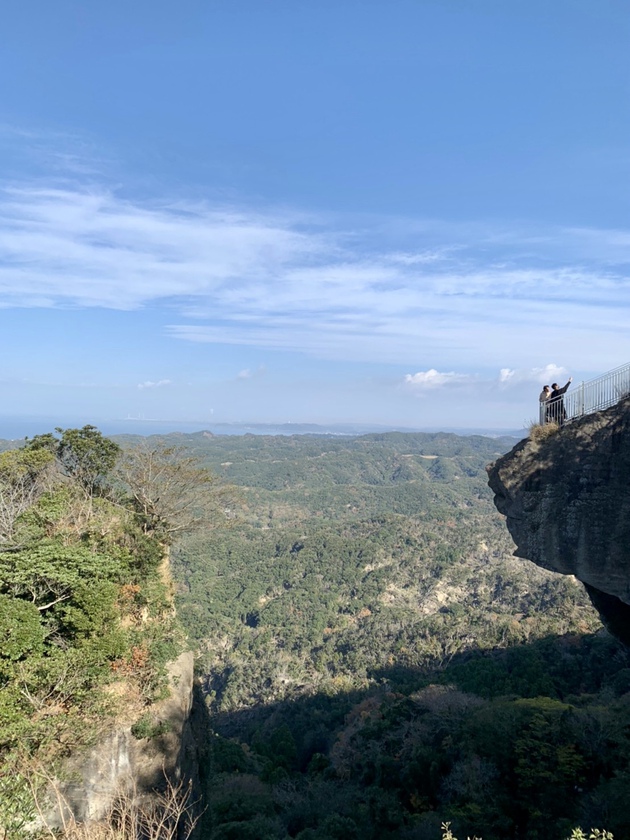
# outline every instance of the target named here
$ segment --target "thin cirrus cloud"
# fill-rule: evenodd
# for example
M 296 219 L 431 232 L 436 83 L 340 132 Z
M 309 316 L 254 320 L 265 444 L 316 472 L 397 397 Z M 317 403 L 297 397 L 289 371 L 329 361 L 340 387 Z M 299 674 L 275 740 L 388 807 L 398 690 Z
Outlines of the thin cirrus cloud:
M 162 380 L 154 381 L 148 380 L 138 384 L 137 387 L 141 390 L 147 389 L 160 388 L 172 384 L 170 379 L 163 379 Z
M 266 373 L 266 367 L 263 365 L 259 365 L 256 369 L 246 368 L 239 371 L 236 376 L 236 380 L 248 380 L 258 378 L 262 376 Z
M 435 369 L 430 369 L 426 371 L 421 371 L 414 374 L 407 374 L 405 377 L 405 383 L 415 390 L 423 390 L 439 388 L 444 386 L 461 384 L 470 382 L 471 378 L 469 375 L 452 372 L 439 372 Z
M 324 358 L 408 364 L 410 359 L 428 362 L 410 381 L 410 387 L 423 388 L 463 382 L 455 372 L 438 373 L 465 364 L 468 369 L 497 366 L 497 360 L 509 358 L 513 364 L 504 381 L 516 381 L 540 354 L 597 367 L 630 348 L 625 336 L 630 297 L 630 235 L 623 231 L 497 229 L 493 226 L 385 221 L 339 223 L 298 213 L 178 202 L 147 203 L 123 198 L 97 184 L 64 183 L 63 187 L 30 183 L 8 186 L 0 194 L 0 307 L 97 307 L 131 311 L 158 304 L 171 313 L 168 336 L 189 342 L 216 343 L 298 351 Z

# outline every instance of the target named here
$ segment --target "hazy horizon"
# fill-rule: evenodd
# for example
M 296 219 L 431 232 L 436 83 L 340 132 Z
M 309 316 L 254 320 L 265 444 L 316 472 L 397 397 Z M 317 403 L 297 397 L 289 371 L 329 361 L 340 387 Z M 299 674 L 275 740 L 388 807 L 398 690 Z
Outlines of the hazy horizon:
M 56 428 L 78 428 L 88 425 L 96 426 L 102 433 L 109 436 L 124 435 L 134 435 L 146 437 L 153 435 L 190 434 L 209 432 L 215 435 L 237 435 L 252 434 L 281 435 L 304 434 L 349 436 L 392 431 L 406 433 L 450 433 L 463 436 L 472 435 L 520 437 L 526 430 L 479 427 L 409 427 L 397 425 L 362 423 L 333 423 L 327 424 L 305 423 L 265 423 L 247 422 L 217 423 L 198 421 L 189 422 L 126 418 L 116 419 L 80 417 L 71 418 L 53 417 L 18 417 L 0 416 L 0 440 L 15 441 L 52 431 Z

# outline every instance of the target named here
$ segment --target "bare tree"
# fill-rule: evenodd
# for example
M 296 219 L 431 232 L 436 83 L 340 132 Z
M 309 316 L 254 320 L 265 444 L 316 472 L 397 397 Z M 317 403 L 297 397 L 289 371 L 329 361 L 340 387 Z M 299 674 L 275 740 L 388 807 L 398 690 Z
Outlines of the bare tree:
M 58 778 L 42 767 L 34 769 L 31 765 L 25 775 L 32 804 L 31 817 L 38 813 L 42 831 L 37 836 L 47 836 L 64 840 L 189 840 L 193 835 L 200 816 L 199 803 L 192 800 L 192 785 L 183 781 L 172 781 L 165 773 L 165 781 L 162 789 L 142 794 L 131 784 L 123 785 L 112 803 L 108 813 L 101 820 L 77 821 L 65 797 L 61 791 Z M 58 827 L 51 827 L 40 802 L 44 792 L 53 797 L 62 824 Z
M 145 443 L 124 452 L 118 463 L 117 474 L 123 486 L 143 520 L 145 531 L 160 531 L 169 536 L 191 530 L 203 524 L 212 525 L 222 518 L 229 518 L 229 489 L 221 484 L 211 471 L 201 466 L 196 458 L 187 454 L 184 448 Z
M 21 449 L 6 451 L 0 455 L 0 550 L 6 550 L 15 547 L 16 532 L 19 518 L 34 505 L 43 493 L 51 487 L 55 479 L 54 456 L 48 451 L 28 451 Z
M 198 819 L 193 814 L 193 807 L 190 796 L 190 787 L 186 787 L 183 782 L 175 783 L 168 781 L 165 792 L 154 794 L 148 804 L 142 805 L 129 795 L 121 795 L 113 807 L 107 820 L 99 823 L 73 823 L 67 826 L 63 836 L 67 840 L 187 840 L 193 833 Z

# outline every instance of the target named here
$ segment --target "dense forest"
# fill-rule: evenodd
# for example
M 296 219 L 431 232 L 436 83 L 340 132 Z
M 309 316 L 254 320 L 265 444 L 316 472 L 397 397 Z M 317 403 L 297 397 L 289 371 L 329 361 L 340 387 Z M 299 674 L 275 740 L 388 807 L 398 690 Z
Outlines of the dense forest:
M 21 447 L 0 445 L 0 625 L 5 643 L 0 654 L 0 822 L 16 840 L 33 813 L 32 796 L 41 767 L 49 776 L 70 752 L 87 745 L 119 714 L 120 685 L 134 699 L 132 732 L 142 740 L 160 736 L 145 710 L 163 689 L 165 665 L 185 643 L 172 612 L 171 584 L 163 569 L 167 550 L 176 584 L 177 617 L 196 651 L 206 716 L 202 741 L 200 840 L 437 840 L 441 837 L 483 836 L 484 840 L 563 840 L 577 827 L 605 826 L 618 839 L 630 836 L 630 662 L 626 651 L 604 631 L 580 584 L 512 557 L 513 547 L 486 485 L 485 467 L 515 441 L 444 434 L 375 434 L 356 437 L 171 435 L 163 438 L 106 440 L 93 426 L 36 436 Z
M 212 729 L 207 758 L 208 808 L 205 835 L 213 840 L 366 838 L 437 839 L 446 820 L 456 834 L 500 838 L 564 839 L 574 826 L 604 825 L 619 837 L 630 836 L 628 754 L 630 731 L 630 665 L 625 651 L 604 632 L 579 583 L 512 557 L 513 547 L 486 485 L 485 465 L 515 443 L 508 439 L 395 433 L 346 438 L 306 436 L 218 438 L 206 433 L 174 439 L 236 489 L 228 514 L 230 527 L 186 534 L 173 549 L 173 568 L 179 584 L 178 611 L 195 645 Z

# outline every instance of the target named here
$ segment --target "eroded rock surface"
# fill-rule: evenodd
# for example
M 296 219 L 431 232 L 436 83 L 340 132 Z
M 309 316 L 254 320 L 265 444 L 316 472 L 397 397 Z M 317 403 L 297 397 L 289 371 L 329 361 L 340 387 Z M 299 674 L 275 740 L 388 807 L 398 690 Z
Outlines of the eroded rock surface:
M 531 561 L 546 569 L 574 576 L 584 583 L 594 605 L 611 631 L 630 646 L 630 400 L 626 399 L 613 408 L 583 418 L 540 440 L 526 439 L 489 467 L 489 484 L 495 495 L 495 506 L 507 519 L 507 526 L 516 545 L 515 555 Z
M 168 696 L 148 707 L 152 718 L 166 725 L 164 733 L 154 738 L 137 739 L 131 732 L 131 721 L 112 721 L 109 731 L 104 733 L 92 748 L 79 753 L 68 760 L 64 780 L 58 780 L 49 796 L 49 805 L 43 809 L 44 824 L 59 828 L 71 816 L 79 821 L 104 819 L 119 795 L 123 793 L 134 799 L 141 799 L 154 789 L 162 787 L 166 777 L 177 783 L 180 778 L 196 783 L 197 763 L 194 747 L 196 738 L 191 731 L 190 720 L 194 694 L 193 657 L 192 652 L 184 652 L 168 666 L 169 689 Z

